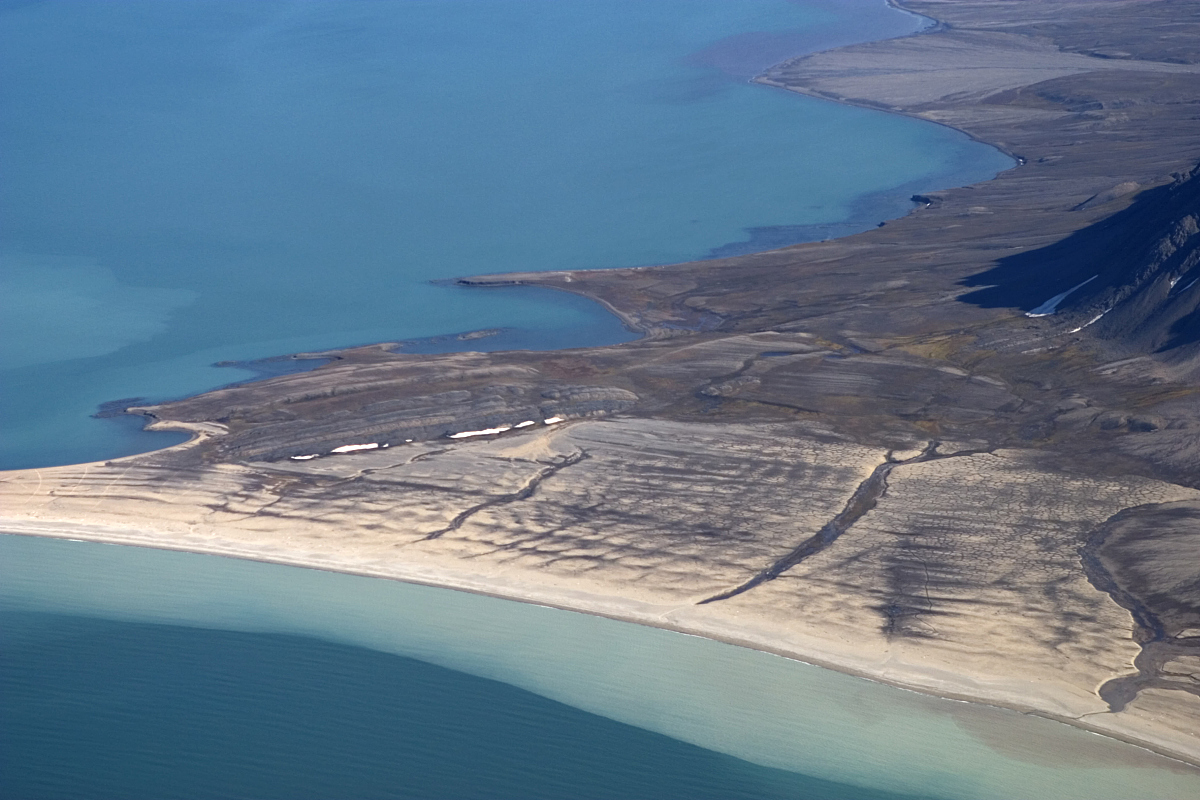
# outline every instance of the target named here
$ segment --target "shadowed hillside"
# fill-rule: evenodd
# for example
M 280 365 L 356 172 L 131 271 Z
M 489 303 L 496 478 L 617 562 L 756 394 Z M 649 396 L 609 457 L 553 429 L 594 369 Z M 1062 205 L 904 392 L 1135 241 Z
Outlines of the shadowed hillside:
M 1140 352 L 1178 351 L 1177 357 L 1194 357 L 1200 349 L 1200 198 L 1200 165 L 1167 184 L 1141 193 L 1129 207 L 1050 246 L 999 260 L 994 268 L 963 281 L 966 286 L 986 287 L 966 295 L 961 299 L 985 307 L 1017 306 L 1033 316 L 1050 315 L 1073 328 L 1090 328 L 1093 335 L 1130 346 Z M 1124 190 L 1120 185 L 1084 203 L 1081 207 L 1112 201 Z

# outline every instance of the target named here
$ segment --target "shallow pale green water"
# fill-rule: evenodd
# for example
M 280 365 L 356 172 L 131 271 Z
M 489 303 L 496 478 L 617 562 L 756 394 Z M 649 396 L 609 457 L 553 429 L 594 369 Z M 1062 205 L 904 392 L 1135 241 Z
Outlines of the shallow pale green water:
M 769 797 L 854 797 L 855 787 L 899 795 L 945 798 L 1186 798 L 1200 795 L 1200 773 L 1127 746 L 1050 721 L 974 705 L 938 700 L 747 649 L 627 623 L 475 595 L 381 580 L 208 556 L 3 535 L 0 539 L 0 618 L 12 626 L 33 612 L 52 615 L 302 637 L 398 655 L 516 687 L 591 714 L 574 720 L 561 735 L 587 741 L 604 717 L 764 767 L 795 773 L 828 783 L 790 786 L 777 772 L 754 774 L 772 788 Z M 245 723 L 199 713 L 180 722 L 235 736 Z M 655 747 L 662 747 L 660 770 L 678 769 L 676 744 L 665 739 L 638 744 L 653 765 Z M 472 713 L 464 707 L 442 719 L 445 726 L 471 732 Z M 373 728 L 370 705 L 347 708 L 352 727 Z M 638 775 L 602 796 L 642 797 Z M 483 691 L 488 703 L 510 703 L 514 716 L 529 705 Z M 70 746 L 71 732 L 49 732 L 50 745 Z M 473 745 L 486 753 L 495 730 L 487 727 Z M 526 784 L 514 764 L 513 797 Z M 60 703 L 95 703 L 95 698 L 58 697 Z M 17 697 L 10 694 L 0 709 L 11 708 Z M 222 692 L 237 692 L 236 676 Z
M 551 348 L 618 342 L 631 336 L 594 304 L 544 291 L 455 289 L 430 280 L 508 270 L 610 267 L 671 262 L 861 230 L 908 210 L 908 194 L 989 178 L 1009 160 L 942 127 L 747 85 L 747 76 L 795 52 L 913 31 L 921 23 L 874 0 L 382 0 L 378 2 L 62 1 L 0 3 L 0 469 L 85 461 L 162 447 L 173 439 L 87 416 L 106 400 L 185 395 L 245 377 L 212 362 L 491 328 L 506 332 L 469 346 Z M 505 601 L 369 579 L 175 553 L 0 536 L 0 795 L 16 797 L 826 797 L 1180 797 L 1198 793 L 1193 774 L 1123 764 L 1138 753 L 1052 723 L 939 701 L 703 639 Z
M 491 328 L 510 328 L 504 337 L 471 341 L 474 348 L 556 348 L 619 342 L 632 336 L 595 304 L 547 291 L 464 290 L 429 281 L 486 272 L 613 267 L 684 261 L 753 237 L 762 247 L 867 228 L 908 211 L 911 192 L 988 179 L 1011 162 L 996 151 L 938 125 L 803 98 L 745 82 L 748 75 L 793 52 L 913 31 L 922 23 L 875 0 L 382 0 L 370 2 L 190 0 L 59 0 L 0 3 L 0 429 L 0 469 L 91 461 L 168 445 L 176 434 L 140 434 L 123 424 L 88 419 L 100 403 L 136 397 L 167 400 L 245 378 L 246 373 L 211 363 Z

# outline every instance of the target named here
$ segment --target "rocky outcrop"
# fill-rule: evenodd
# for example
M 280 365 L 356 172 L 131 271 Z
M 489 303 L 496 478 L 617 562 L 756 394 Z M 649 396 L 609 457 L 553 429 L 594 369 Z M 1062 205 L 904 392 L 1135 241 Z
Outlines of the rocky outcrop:
M 1155 191 L 1127 217 L 1113 221 L 1120 240 L 1107 257 L 1095 265 L 1099 278 L 1070 300 L 1065 312 L 1080 325 L 1094 324 L 1096 335 L 1108 339 L 1120 339 L 1143 351 L 1166 351 L 1200 343 L 1200 235 L 1200 166 Z
M 1200 357 L 1200 165 L 1188 172 L 1176 174 L 1171 182 L 1140 193 L 1131 205 L 1053 245 L 1000 260 L 995 268 L 965 281 L 966 285 L 988 286 L 963 298 L 985 306 L 1016 305 L 1033 317 L 1052 317 L 1056 327 L 1071 334 L 1084 332 L 1137 353 L 1169 353 L 1177 360 L 1194 361 Z M 1126 193 L 1121 185 L 1096 195 L 1075 208 L 1083 210 L 1119 201 Z

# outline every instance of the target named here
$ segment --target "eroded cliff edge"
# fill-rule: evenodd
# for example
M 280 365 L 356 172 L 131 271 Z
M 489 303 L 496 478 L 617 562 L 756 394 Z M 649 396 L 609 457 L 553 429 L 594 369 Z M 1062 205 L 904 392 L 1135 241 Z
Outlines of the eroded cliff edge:
M 1200 531 L 1200 364 L 1194 335 L 1197 302 L 1196 164 L 1200 147 L 1200 2 L 1089 3 L 935 2 L 903 4 L 944 23 L 927 34 L 817 54 L 772 68 L 761 82 L 953 125 L 1014 155 L 1021 165 L 988 183 L 927 195 L 912 215 L 859 236 L 726 260 L 636 270 L 492 276 L 474 284 L 536 283 L 595 296 L 649 336 L 638 343 L 592 350 L 404 356 L 385 345 L 335 352 L 322 367 L 140 410 L 161 424 L 198 431 L 191 445 L 114 462 L 4 474 L 5 529 L 209 551 L 453 585 L 706 633 L 923 689 L 1052 714 L 1200 762 L 1200 637 L 1194 624 Z M 367 442 L 381 447 L 329 456 L 336 447 Z M 499 436 L 449 436 L 509 427 Z

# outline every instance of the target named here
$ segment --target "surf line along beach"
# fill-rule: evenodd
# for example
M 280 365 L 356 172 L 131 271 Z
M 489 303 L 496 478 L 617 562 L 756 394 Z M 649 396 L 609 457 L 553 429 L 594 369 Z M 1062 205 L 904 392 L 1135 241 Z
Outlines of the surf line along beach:
M 947 417 L 942 424 L 956 433 L 937 442 L 942 459 L 893 468 L 887 493 L 857 525 L 857 550 L 782 576 L 730 600 L 698 607 L 695 598 L 713 596 L 795 547 L 798 531 L 818 531 L 842 510 L 880 463 L 909 460 L 934 442 L 901 425 L 882 436 L 862 414 L 834 413 L 819 392 L 800 421 L 726 411 L 697 426 L 698 403 L 770 405 L 772 387 L 789 376 L 836 369 L 843 389 L 879 380 L 892 369 L 967 391 L 977 408 L 1004 409 L 1015 396 L 1001 364 L 976 375 L 927 345 L 887 353 L 899 334 L 865 327 L 848 342 L 843 329 L 853 313 L 842 305 L 840 325 L 827 331 L 810 319 L 802 330 L 771 330 L 782 310 L 765 308 L 756 324 L 680 341 L 680 336 L 584 354 L 592 367 L 587 388 L 604 409 L 628 392 L 655 416 L 627 406 L 617 416 L 448 448 L 413 442 L 410 461 L 397 462 L 397 448 L 299 465 L 228 457 L 260 446 L 267 457 L 292 444 L 261 427 L 258 441 L 234 429 L 175 450 L 131 460 L 17 474 L 5 485 L 23 533 L 104 530 L 109 540 L 204 550 L 278 561 L 301 553 L 310 564 L 372 573 L 398 556 L 409 580 L 471 564 L 457 587 L 502 593 L 507 583 L 539 585 L 526 599 L 601 613 L 626 605 L 644 609 L 644 618 L 714 636 L 736 631 L 741 644 L 794 642 L 801 657 L 929 691 L 1038 711 L 1187 757 L 1192 747 L 1177 716 L 1147 713 L 1166 693 L 1186 719 L 1189 696 L 1152 689 L 1120 711 L 1107 708 L 1094 686 L 1128 672 L 1137 650 L 1125 611 L 1071 569 L 1082 537 L 1126 509 L 1195 503 L 1195 488 L 1138 474 L 1090 475 L 1062 468 L 1060 453 L 1006 443 L 1004 433 Z M 479 375 L 509 368 L 516 386 L 580 385 L 578 364 L 563 364 L 557 355 L 459 354 L 411 361 L 362 350 L 330 368 L 153 409 L 162 424 L 199 424 L 216 407 L 250 399 L 269 407 L 272 392 L 389 373 Z M 940 569 L 957 571 L 961 580 L 931 593 L 909 583 L 921 564 L 888 538 L 929 505 L 962 524 L 962 542 L 941 543 Z M 651 271 L 642 320 L 665 331 L 689 313 L 736 313 L 750 289 L 722 300 L 670 285 L 678 271 Z M 652 509 L 656 532 L 699 518 L 714 529 L 739 533 L 734 542 L 691 537 L 671 553 L 617 513 L 580 516 L 581 492 Z M 1013 181 L 975 186 L 965 212 L 949 192 L 936 212 L 962 214 L 990 231 L 989 208 L 1011 196 Z M 345 502 L 347 486 L 364 503 L 404 497 L 407 517 L 364 530 Z M 919 214 L 854 242 L 804 248 L 802 257 L 836 260 L 840 251 L 943 222 Z M 594 292 L 619 306 L 631 273 L 574 275 L 573 290 Z M 887 290 L 912 302 L 952 269 L 936 262 Z M 891 598 L 874 597 L 861 586 L 872 581 L 870 552 L 890 549 Z M 1074 54 L 1045 51 L 1034 77 L 1087 74 Z M 445 491 L 412 489 L 439 476 L 463 475 L 476 484 L 448 503 Z M 1003 326 L 1003 313 L 963 306 L 956 324 Z M 547 519 L 518 525 L 513 518 L 531 485 Z M 1066 612 L 1074 620 L 1068 641 L 1052 645 L 1040 630 Z M 876 298 L 870 313 L 903 331 L 903 308 Z M 788 252 L 745 259 L 748 274 L 800 256 Z M 1041 570 L 1052 573 L 1059 594 L 1049 608 L 1037 598 Z M 1076 177 L 1045 184 L 1061 195 L 1085 192 L 1089 181 Z M 850 578 L 844 558 L 859 554 L 860 583 L 820 581 L 820 574 Z M 1078 222 L 1057 216 L 1035 232 L 1044 242 Z M 106 489 L 123 500 L 93 514 L 83 509 Z M 1187 74 L 1180 66 L 1135 60 L 1136 71 Z M 362 532 L 350 554 L 330 537 L 338 530 Z M 1030 549 L 1022 533 L 1031 528 L 1057 532 Z M 985 52 L 1029 60 L 1030 45 Z M 939 605 L 956 602 L 983 612 L 933 613 Z M 333 510 L 318 521 L 301 512 L 315 502 Z M 641 496 L 616 465 L 645 478 Z M 960 248 L 956 269 L 970 270 L 973 254 Z M 133 520 L 156 519 L 161 530 L 140 532 Z M 977 447 L 967 434 L 972 430 L 999 439 Z M 720 264 L 691 269 L 701 284 Z M 467 415 L 459 430 L 487 430 Z M 169 494 L 195 497 L 186 504 L 169 504 Z M 892 46 L 919 47 L 922 36 Z M 1020 608 L 995 620 L 997 608 Z M 749 514 L 755 530 L 738 526 Z

